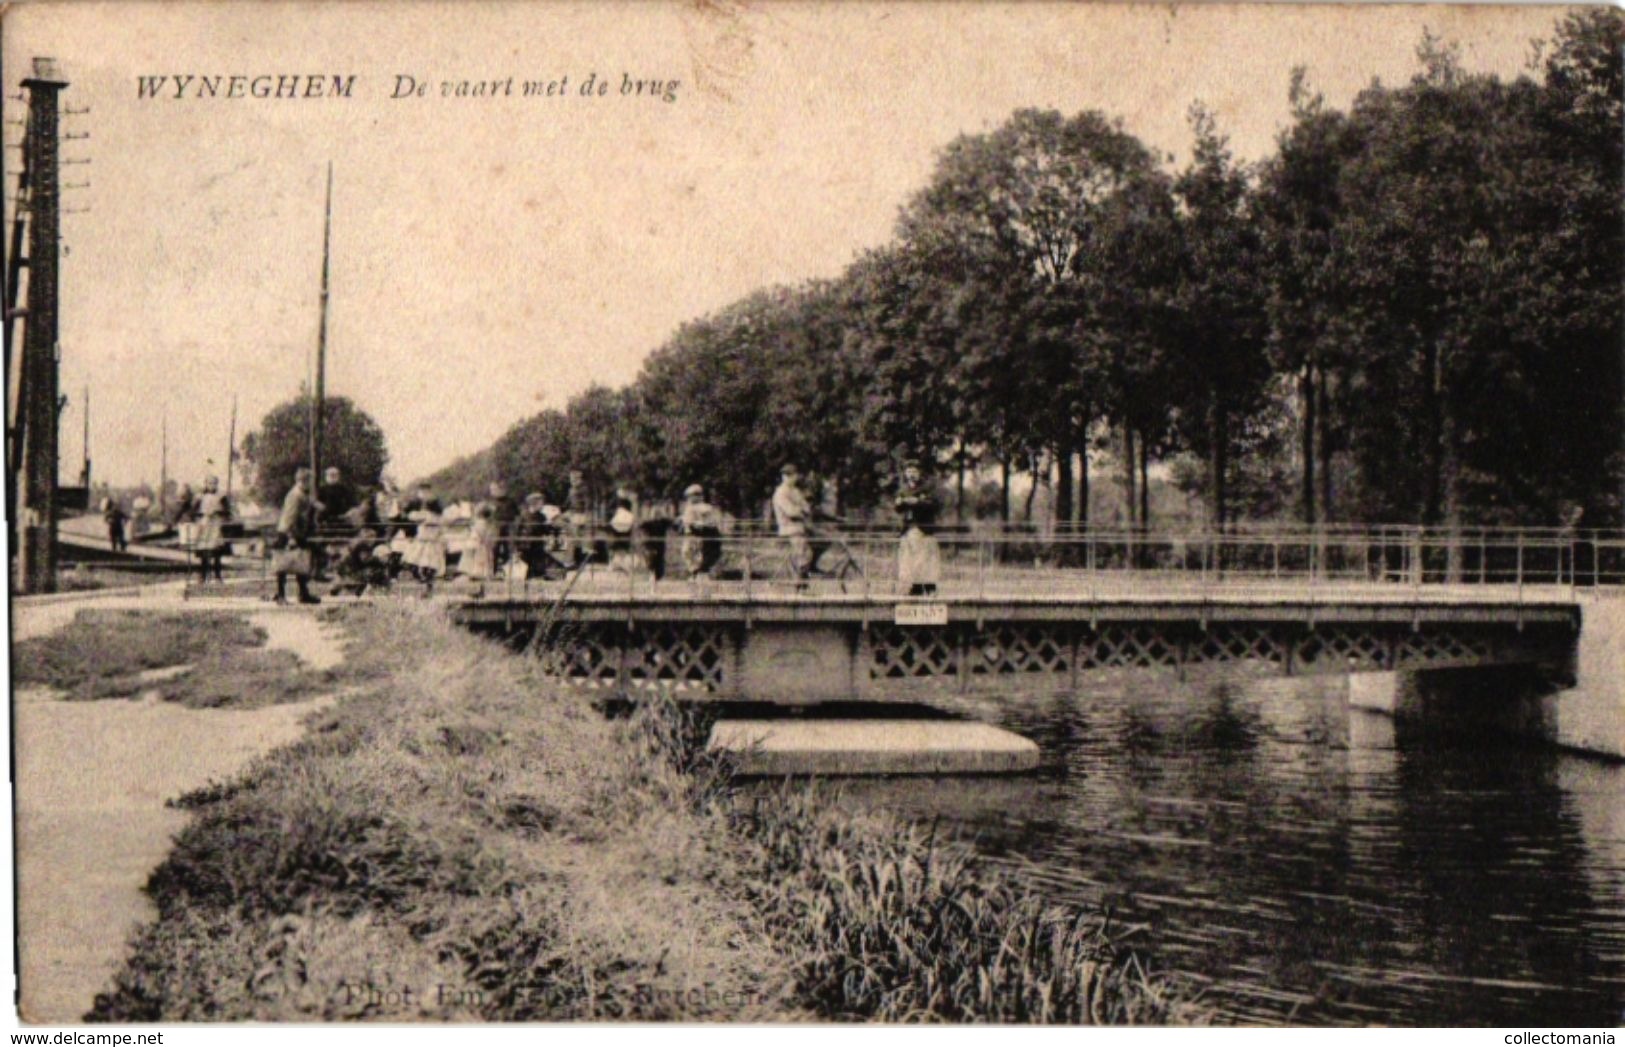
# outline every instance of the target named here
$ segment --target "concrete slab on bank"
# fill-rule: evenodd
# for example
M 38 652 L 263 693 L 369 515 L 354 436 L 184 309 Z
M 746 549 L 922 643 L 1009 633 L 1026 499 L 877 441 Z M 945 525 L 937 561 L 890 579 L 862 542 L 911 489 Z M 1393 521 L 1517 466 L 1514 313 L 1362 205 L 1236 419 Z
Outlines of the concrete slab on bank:
M 740 774 L 763 776 L 923 774 L 935 775 L 1020 773 L 1039 767 L 1038 745 L 1011 732 L 983 723 L 952 721 L 867 719 L 863 720 L 721 720 L 713 726 L 708 748 L 738 754 Z

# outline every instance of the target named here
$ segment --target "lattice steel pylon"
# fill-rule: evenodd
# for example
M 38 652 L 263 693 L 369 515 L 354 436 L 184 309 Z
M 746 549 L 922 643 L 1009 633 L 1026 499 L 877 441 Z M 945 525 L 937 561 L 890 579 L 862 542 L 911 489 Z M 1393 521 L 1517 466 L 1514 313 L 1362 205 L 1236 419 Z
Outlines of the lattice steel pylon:
M 4 324 L 7 359 L 8 513 L 18 553 L 18 580 L 23 593 L 49 592 L 55 589 L 55 556 L 59 397 L 58 350 L 58 276 L 60 249 L 60 184 L 59 94 L 68 84 L 59 78 L 51 59 L 35 58 L 31 76 L 22 81 L 28 101 L 8 259 Z M 22 351 L 13 353 L 16 320 L 23 320 Z M 22 275 L 27 270 L 26 295 Z

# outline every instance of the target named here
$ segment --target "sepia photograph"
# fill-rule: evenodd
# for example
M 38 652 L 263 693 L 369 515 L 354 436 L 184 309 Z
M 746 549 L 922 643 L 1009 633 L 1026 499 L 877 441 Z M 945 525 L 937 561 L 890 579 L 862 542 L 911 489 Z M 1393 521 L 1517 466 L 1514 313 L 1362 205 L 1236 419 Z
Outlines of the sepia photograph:
M 533 1023 L 794 1026 L 823 1023 L 1495 1029 L 1493 1043 L 1607 1045 L 1625 1019 L 1625 11 L 1610 5 L 970 2 L 966 0 L 356 0 L 19 0 L 0 9 L 14 1000 L 5 1009 L 17 1043 L 160 1045 L 201 1023 L 228 1039 L 250 1025 Z

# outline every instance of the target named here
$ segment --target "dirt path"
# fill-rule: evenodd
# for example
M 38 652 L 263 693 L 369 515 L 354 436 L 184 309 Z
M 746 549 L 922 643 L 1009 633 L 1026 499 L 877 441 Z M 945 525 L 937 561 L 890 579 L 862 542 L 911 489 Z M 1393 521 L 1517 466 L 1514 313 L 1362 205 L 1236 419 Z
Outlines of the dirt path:
M 245 711 L 194 710 L 156 700 L 69 702 L 38 688 L 16 694 L 18 927 L 24 1019 L 41 1023 L 78 1022 L 117 969 L 131 931 L 154 914 L 142 887 L 189 816 L 163 806 L 166 800 L 211 781 L 228 780 L 256 756 L 299 737 L 304 717 L 331 699 Z M 304 612 L 243 610 L 267 631 L 270 646 L 292 650 L 316 669 L 334 666 L 343 656 L 333 629 Z M 13 626 L 19 639 L 61 627 L 83 606 L 115 606 L 114 600 L 23 609 Z M 134 603 L 155 610 L 224 610 L 145 597 Z

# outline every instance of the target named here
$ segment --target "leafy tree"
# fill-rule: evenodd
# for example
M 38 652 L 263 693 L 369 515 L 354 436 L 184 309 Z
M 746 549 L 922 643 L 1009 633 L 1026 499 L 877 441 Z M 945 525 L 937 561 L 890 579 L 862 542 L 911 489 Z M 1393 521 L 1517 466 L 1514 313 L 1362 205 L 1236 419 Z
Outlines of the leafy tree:
M 1196 104 L 1190 111 L 1195 140 L 1192 161 L 1175 181 L 1174 191 L 1180 202 L 1183 269 L 1176 298 L 1179 330 L 1173 350 L 1177 358 L 1173 394 L 1179 407 L 1178 421 L 1186 444 L 1208 461 L 1207 499 L 1213 524 L 1222 527 L 1230 517 L 1227 487 L 1231 459 L 1247 423 L 1263 406 L 1270 373 L 1265 346 L 1265 286 L 1261 277 L 1262 240 L 1252 210 L 1246 169 L 1235 162 L 1209 111 Z
M 1289 94 L 1294 122 L 1278 137 L 1276 154 L 1263 164 L 1255 203 L 1264 239 L 1264 261 L 1268 281 L 1269 341 L 1272 364 L 1278 372 L 1296 380 L 1301 480 L 1298 508 L 1304 523 L 1333 518 L 1332 457 L 1335 449 L 1334 390 L 1346 360 L 1348 299 L 1340 278 L 1339 223 L 1344 218 L 1342 171 L 1358 146 L 1347 115 L 1327 107 L 1322 96 L 1308 90 L 1304 68 L 1293 71 Z
M 1080 453 L 1086 469 L 1088 433 L 1105 409 L 1099 359 L 1078 336 L 1086 327 L 1088 299 L 1074 292 L 1094 274 L 1108 280 L 1097 240 L 1103 220 L 1121 193 L 1154 175 L 1153 156 L 1135 137 L 1097 110 L 1066 117 L 1057 112 L 1024 108 L 991 133 L 959 137 L 942 153 L 930 185 L 906 207 L 899 224 L 900 239 L 936 258 L 952 250 L 965 260 L 960 267 L 981 283 L 1003 288 L 976 300 L 1004 302 L 1003 315 L 1017 322 L 1004 331 L 984 323 L 981 335 L 967 346 L 983 358 L 969 361 L 970 372 L 982 375 L 1016 375 L 1025 380 L 1018 393 L 1003 382 L 984 392 L 1022 405 L 1032 422 L 1024 425 L 999 424 L 996 433 L 1019 445 L 1036 433 L 1058 463 L 1057 515 L 1063 522 L 1073 519 L 1073 456 Z
M 292 485 L 295 469 L 309 463 L 311 397 L 301 396 L 276 407 L 266 415 L 258 429 L 245 437 L 242 452 L 254 472 L 254 497 L 265 505 L 279 505 Z M 378 424 L 347 397 L 326 397 L 322 417 L 323 467 L 338 466 L 347 482 L 361 489 L 377 485 L 389 458 L 384 435 Z
M 1361 405 L 1360 424 L 1349 433 L 1366 517 L 1457 527 L 1469 521 L 1559 523 L 1579 513 L 1594 522 L 1617 518 L 1621 405 L 1621 245 L 1619 127 L 1604 131 L 1596 110 L 1603 92 L 1575 86 L 1595 68 L 1606 86 L 1606 67 L 1573 57 L 1587 48 L 1566 36 L 1553 54 L 1547 85 L 1465 74 L 1449 50 L 1425 39 L 1422 71 L 1404 88 L 1363 92 L 1351 113 L 1362 147 L 1344 171 L 1343 266 L 1359 350 L 1349 375 Z M 1567 32 L 1602 32 L 1610 21 L 1569 21 Z

